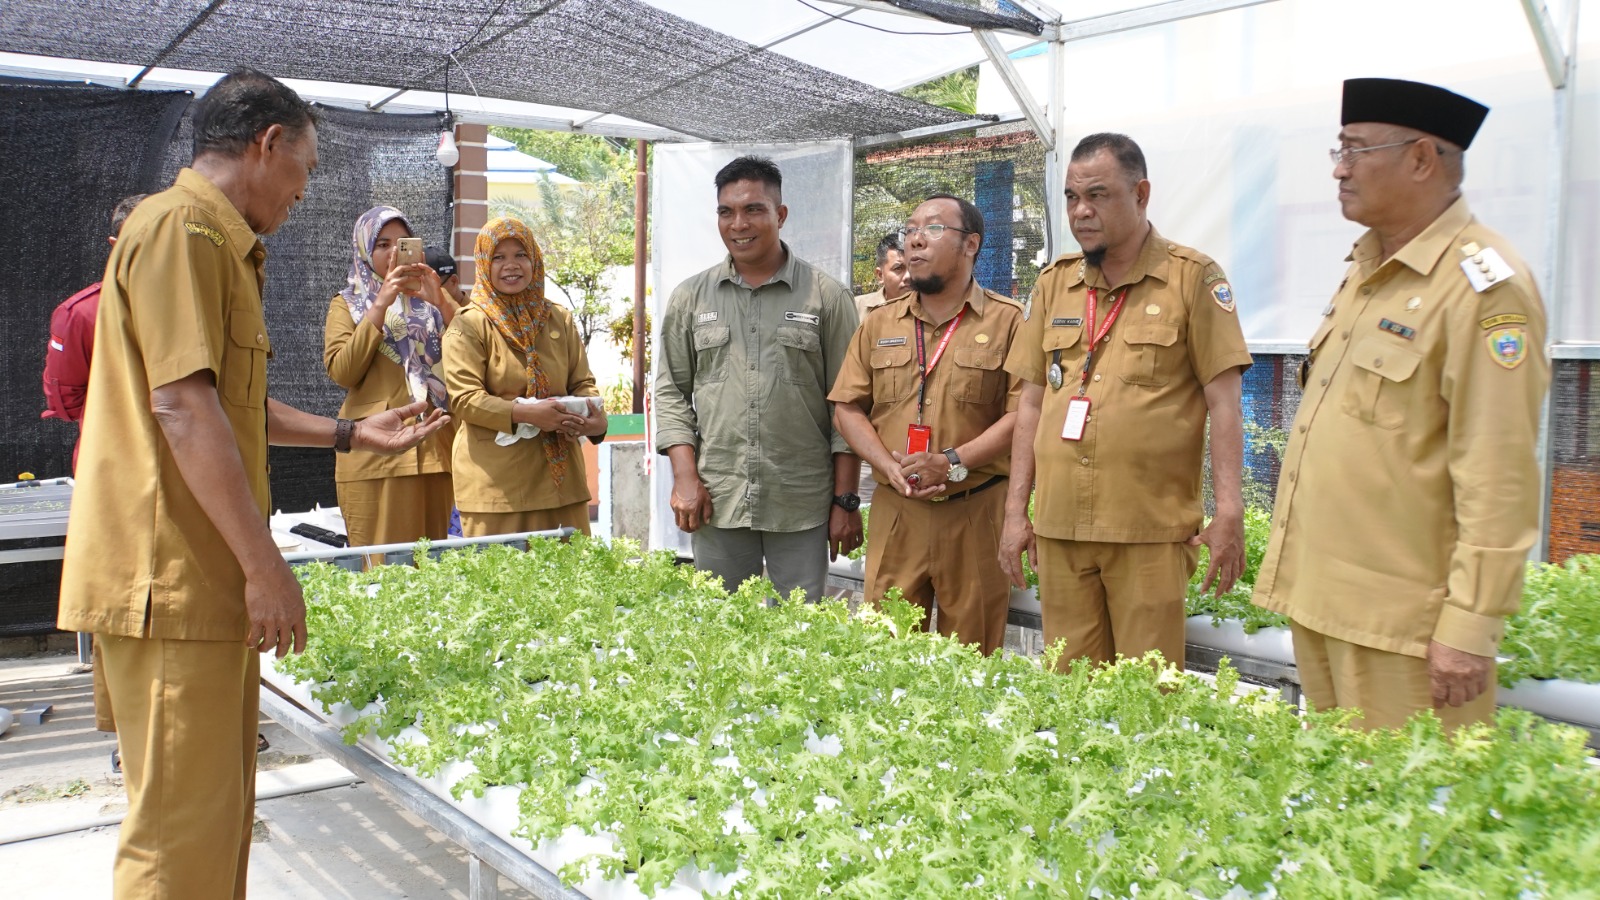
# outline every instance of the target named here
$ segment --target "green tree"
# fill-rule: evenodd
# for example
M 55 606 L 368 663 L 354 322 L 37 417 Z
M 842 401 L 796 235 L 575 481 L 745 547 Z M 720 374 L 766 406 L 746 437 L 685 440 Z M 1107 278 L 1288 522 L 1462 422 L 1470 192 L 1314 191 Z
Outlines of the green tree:
M 898 93 L 903 96 L 970 115 L 977 115 L 978 66 L 974 66 L 906 88 Z

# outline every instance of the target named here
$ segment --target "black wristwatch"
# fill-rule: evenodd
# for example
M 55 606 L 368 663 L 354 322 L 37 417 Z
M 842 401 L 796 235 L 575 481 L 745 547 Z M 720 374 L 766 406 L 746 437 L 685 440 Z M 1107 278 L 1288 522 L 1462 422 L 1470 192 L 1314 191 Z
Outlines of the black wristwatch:
M 947 476 L 947 482 L 958 483 L 965 480 L 969 473 L 968 468 L 963 464 L 954 448 L 949 448 L 942 451 L 950 464 Z
M 838 506 L 847 512 L 854 512 L 858 510 L 861 503 L 859 495 L 852 493 L 846 493 L 833 497 L 833 504 Z

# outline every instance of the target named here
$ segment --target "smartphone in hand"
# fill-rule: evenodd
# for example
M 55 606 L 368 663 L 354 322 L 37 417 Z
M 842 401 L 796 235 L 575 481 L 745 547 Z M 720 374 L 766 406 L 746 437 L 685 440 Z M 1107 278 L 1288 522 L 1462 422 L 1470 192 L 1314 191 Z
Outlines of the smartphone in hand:
M 425 262 L 423 242 L 421 238 L 411 237 L 398 238 L 396 244 L 393 262 L 394 266 L 417 264 Z M 421 278 L 413 277 L 402 282 L 402 290 L 410 296 L 421 292 Z

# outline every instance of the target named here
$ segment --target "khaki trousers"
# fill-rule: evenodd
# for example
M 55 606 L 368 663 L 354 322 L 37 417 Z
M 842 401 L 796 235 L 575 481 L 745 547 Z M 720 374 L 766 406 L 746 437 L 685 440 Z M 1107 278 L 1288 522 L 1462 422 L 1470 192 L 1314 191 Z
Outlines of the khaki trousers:
M 98 635 L 116 724 L 129 809 L 121 827 L 113 879 L 115 900 L 203 900 L 244 897 L 254 811 L 256 751 L 259 711 L 259 656 L 238 642 L 148 639 Z
M 933 607 L 936 601 L 938 633 L 978 645 L 986 656 L 1003 646 L 1009 605 L 1009 584 L 998 563 L 998 547 L 1007 490 L 1004 482 L 974 495 L 941 502 L 907 499 L 888 487 L 875 493 L 870 518 L 871 539 L 866 548 L 866 596 L 877 603 L 891 587 L 899 587 L 907 601 L 920 606 L 930 614 L 923 627 L 931 625 Z
M 341 482 L 335 486 L 351 547 L 359 547 L 398 543 L 412 543 L 423 538 L 438 540 L 447 538 L 454 500 L 451 475 L 447 472 Z
M 1183 543 L 1120 543 L 1069 541 L 1039 537 L 1037 565 L 1044 642 L 1047 647 L 1064 638 L 1068 646 L 1057 667 L 1064 671 L 1073 658 L 1085 657 L 1097 663 L 1114 662 L 1117 656 L 1140 657 L 1152 649 L 1181 669 L 1184 665 L 1185 636 L 1184 607 L 1187 584 L 1197 565 L 1198 549 Z
M 1496 670 L 1491 666 L 1488 689 L 1478 697 L 1460 707 L 1433 708 L 1431 685 L 1426 659 L 1367 647 L 1333 638 L 1291 621 L 1296 666 L 1308 706 L 1314 710 L 1341 708 L 1360 710 L 1362 715 L 1350 723 L 1353 727 L 1369 730 L 1401 727 L 1414 713 L 1431 709 L 1447 730 L 1452 731 L 1472 723 L 1492 723 L 1495 711 Z
M 589 505 L 586 500 L 564 506 L 548 509 L 499 513 L 460 512 L 463 537 L 480 537 L 534 531 L 544 531 L 569 526 L 586 535 L 590 534 Z

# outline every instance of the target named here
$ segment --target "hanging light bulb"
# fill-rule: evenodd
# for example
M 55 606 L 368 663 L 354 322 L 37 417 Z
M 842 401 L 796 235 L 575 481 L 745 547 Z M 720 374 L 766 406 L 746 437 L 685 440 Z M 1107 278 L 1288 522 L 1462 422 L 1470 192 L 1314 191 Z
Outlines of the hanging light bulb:
M 452 130 L 444 130 L 440 135 L 436 158 L 441 165 L 447 168 L 452 168 L 459 162 L 460 154 Z

